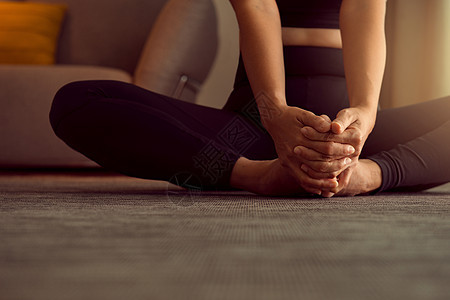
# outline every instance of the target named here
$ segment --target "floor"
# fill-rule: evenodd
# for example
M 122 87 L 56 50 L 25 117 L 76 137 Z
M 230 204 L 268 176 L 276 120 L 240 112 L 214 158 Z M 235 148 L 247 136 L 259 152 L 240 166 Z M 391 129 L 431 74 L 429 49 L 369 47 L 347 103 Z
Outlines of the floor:
M 415 194 L 382 194 L 374 196 L 324 199 L 263 197 L 244 192 L 186 192 L 164 182 L 135 179 L 112 173 L 111 172 L 0 172 L 0 299 L 294 299 L 450 299 L 450 185 Z

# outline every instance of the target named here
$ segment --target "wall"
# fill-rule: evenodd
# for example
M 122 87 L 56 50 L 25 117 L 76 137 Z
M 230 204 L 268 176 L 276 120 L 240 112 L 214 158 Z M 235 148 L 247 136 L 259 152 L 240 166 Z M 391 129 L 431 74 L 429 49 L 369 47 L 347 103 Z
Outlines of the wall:
M 386 26 L 388 51 L 388 60 L 381 100 L 382 107 L 396 107 L 425 101 L 444 96 L 450 95 L 450 0 L 389 0 Z

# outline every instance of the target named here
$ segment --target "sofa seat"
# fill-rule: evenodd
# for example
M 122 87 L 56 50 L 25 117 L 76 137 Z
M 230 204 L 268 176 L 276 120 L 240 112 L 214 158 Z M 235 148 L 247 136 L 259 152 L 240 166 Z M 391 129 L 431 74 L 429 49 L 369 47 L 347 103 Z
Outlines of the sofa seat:
M 48 120 L 48 115 L 54 95 L 60 87 L 69 82 L 81 80 L 93 80 L 101 78 L 103 80 L 116 80 L 126 82 L 132 82 L 132 76 L 124 71 L 115 68 L 73 65 L 31 66 L 26 65 L 20 66 L 0 65 L 0 138 L 0 147 L 1 151 L 0 166 L 13 168 L 22 167 L 96 167 L 96 164 L 75 151 L 67 151 L 67 145 L 55 137 Z

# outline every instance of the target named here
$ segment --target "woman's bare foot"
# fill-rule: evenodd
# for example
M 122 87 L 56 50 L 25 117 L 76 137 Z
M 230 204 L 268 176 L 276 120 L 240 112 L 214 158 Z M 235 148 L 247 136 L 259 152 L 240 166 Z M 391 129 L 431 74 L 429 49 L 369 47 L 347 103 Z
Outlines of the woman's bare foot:
M 231 186 L 259 194 L 268 195 L 292 195 L 303 196 L 312 194 L 316 194 L 320 195 L 322 192 L 320 188 L 308 187 L 307 191 L 301 186 L 298 179 L 292 176 L 287 167 L 283 166 L 279 159 L 264 161 L 255 161 L 240 157 L 234 167 L 231 175 L 230 182 Z M 318 184 L 323 187 L 327 187 L 331 189 L 337 186 L 337 180 L 328 179 L 314 180 L 308 182 L 316 181 L 315 184 Z
M 347 183 L 346 187 L 336 194 L 338 196 L 351 196 L 368 193 L 373 191 L 380 187 L 382 183 L 382 176 L 381 169 L 378 164 L 371 160 L 367 159 L 360 159 L 352 170 L 353 171 L 348 173 L 349 178 L 343 180 L 349 183 Z M 344 177 L 346 176 L 344 173 Z
M 278 159 L 263 161 L 254 161 L 241 157 L 236 163 L 231 175 L 230 182 L 231 186 L 259 194 L 268 195 L 282 195 L 307 194 L 300 186 L 295 178 L 293 178 L 281 164 Z

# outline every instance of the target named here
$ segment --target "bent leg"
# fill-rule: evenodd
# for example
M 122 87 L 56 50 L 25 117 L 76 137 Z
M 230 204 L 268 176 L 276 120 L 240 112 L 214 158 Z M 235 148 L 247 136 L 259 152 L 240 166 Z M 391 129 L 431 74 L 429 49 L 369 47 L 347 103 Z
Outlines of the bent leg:
M 385 110 L 380 112 L 377 118 L 377 123 L 365 146 L 361 157 L 373 160 L 380 166 L 382 171 L 383 181 L 380 191 L 396 189 L 409 190 L 421 190 L 442 184 L 450 181 L 450 96 L 431 101 L 406 107 Z
M 60 89 L 55 97 L 50 114 L 50 120 L 55 133 L 71 147 L 104 167 L 127 175 L 141 178 L 161 180 L 170 180 L 179 175 L 186 177 L 194 176 L 201 187 L 207 189 L 230 189 L 229 180 L 232 168 L 238 158 L 244 155 L 251 159 L 259 159 L 272 158 L 273 142 L 249 121 L 236 113 L 192 104 L 155 93 L 130 84 L 114 81 L 84 81 L 69 84 Z M 174 182 L 179 184 L 183 186 L 183 182 Z

